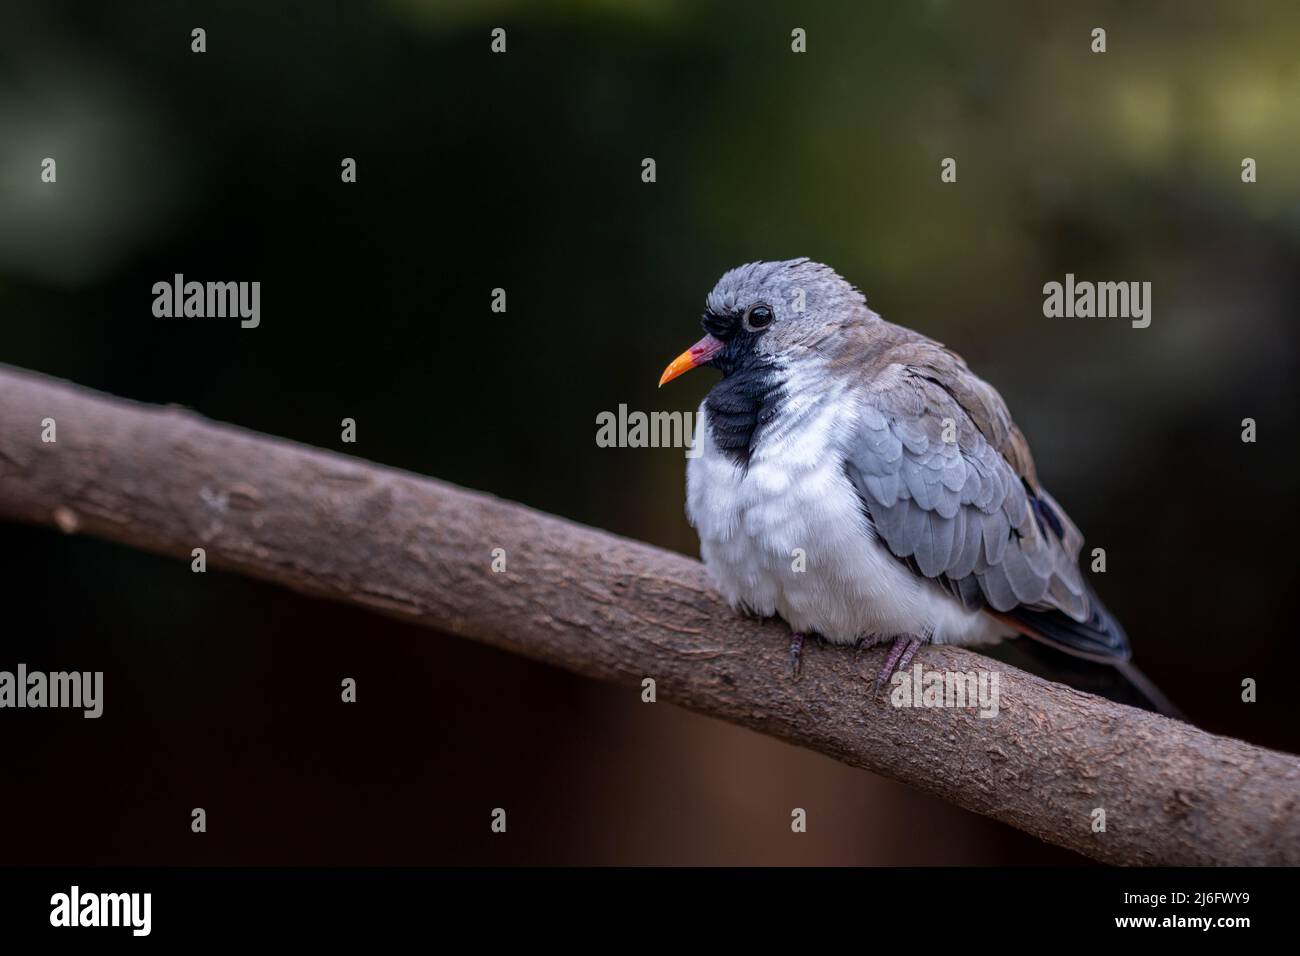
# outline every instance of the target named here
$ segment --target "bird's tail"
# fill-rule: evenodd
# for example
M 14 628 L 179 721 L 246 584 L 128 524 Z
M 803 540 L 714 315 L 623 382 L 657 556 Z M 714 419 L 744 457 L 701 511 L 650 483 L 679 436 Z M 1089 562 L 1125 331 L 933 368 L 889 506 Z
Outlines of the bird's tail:
M 1057 609 L 1038 609 L 1018 607 L 1004 613 L 986 609 L 991 615 L 1009 625 L 1025 636 L 1074 657 L 1110 666 L 1153 709 L 1171 718 L 1186 721 L 1186 717 L 1154 683 L 1131 663 L 1128 638 L 1118 621 L 1101 603 L 1094 591 L 1088 586 L 1091 608 L 1091 613 L 1085 621 L 1076 621 Z
M 1111 663 L 1124 679 L 1130 683 L 1156 710 L 1168 717 L 1183 721 L 1187 720 L 1185 714 L 1144 674 L 1129 660 L 1118 660 Z

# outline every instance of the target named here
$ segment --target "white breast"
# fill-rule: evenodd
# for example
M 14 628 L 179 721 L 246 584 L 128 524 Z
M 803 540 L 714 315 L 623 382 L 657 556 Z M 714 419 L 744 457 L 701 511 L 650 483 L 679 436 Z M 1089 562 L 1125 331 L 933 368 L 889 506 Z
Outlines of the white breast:
M 814 401 L 789 398 L 779 417 L 764 430 L 747 469 L 734 463 L 711 442 L 705 406 L 699 410 L 701 452 L 687 466 L 687 515 L 700 536 L 702 557 L 723 595 L 733 606 L 766 616 L 778 613 L 798 633 L 817 633 L 833 643 L 884 642 L 899 636 L 932 633 L 936 642 L 967 644 L 999 640 L 1006 629 L 983 613 L 968 611 L 941 587 L 913 573 L 878 540 L 844 471 L 842 450 L 856 429 L 857 408 L 847 396 L 823 396 Z M 807 394 L 807 390 L 790 388 L 790 395 Z

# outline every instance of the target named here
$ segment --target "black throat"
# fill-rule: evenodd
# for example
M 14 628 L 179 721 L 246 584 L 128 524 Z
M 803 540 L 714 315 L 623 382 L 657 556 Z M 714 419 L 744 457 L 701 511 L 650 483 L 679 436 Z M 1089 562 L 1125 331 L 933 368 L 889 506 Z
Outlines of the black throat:
M 706 396 L 705 402 L 712 439 L 718 448 L 736 464 L 747 467 L 764 427 L 776 417 L 785 398 L 784 383 L 777 367 L 767 364 L 753 364 L 734 370 L 715 385 Z

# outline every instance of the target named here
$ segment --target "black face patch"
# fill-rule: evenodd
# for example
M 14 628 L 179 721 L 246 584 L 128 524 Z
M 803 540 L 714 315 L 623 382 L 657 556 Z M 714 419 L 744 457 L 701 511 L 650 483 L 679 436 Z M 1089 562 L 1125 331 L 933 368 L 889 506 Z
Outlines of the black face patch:
M 710 390 L 705 400 L 713 442 L 736 464 L 747 467 L 764 425 L 776 417 L 785 396 L 783 371 L 772 359 L 758 354 L 755 347 L 764 330 L 748 330 L 740 313 L 720 313 L 709 311 L 703 315 L 701 323 L 705 331 L 724 342 L 726 346 L 707 363 L 722 372 L 723 378 Z
M 763 330 L 752 331 L 745 328 L 741 314 L 734 313 L 721 314 L 707 311 L 700 321 L 705 331 L 725 343 L 725 347 L 709 361 L 708 365 L 721 371 L 725 377 L 756 363 L 759 359 L 755 352 L 755 346 Z
M 778 367 L 771 363 L 751 361 L 726 374 L 709 392 L 705 401 L 711 435 L 715 445 L 735 463 L 747 468 L 764 426 L 776 417 L 785 398 L 783 377 Z
M 735 314 L 719 313 L 708 311 L 702 315 L 701 324 L 706 332 L 724 341 L 730 339 L 735 333 L 741 329 L 741 317 Z

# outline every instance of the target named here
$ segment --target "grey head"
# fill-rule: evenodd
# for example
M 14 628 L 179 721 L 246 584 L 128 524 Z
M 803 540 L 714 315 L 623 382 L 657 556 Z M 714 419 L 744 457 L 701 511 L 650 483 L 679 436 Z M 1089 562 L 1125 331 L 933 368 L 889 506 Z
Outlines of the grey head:
M 828 266 L 803 258 L 777 262 L 759 262 L 743 265 L 725 273 L 706 299 L 707 309 L 701 321 L 704 329 L 727 345 L 711 364 L 725 374 L 751 363 L 770 361 L 796 362 L 802 353 L 821 348 L 845 325 L 864 321 L 870 314 L 863 294 Z
M 840 333 L 850 329 L 860 330 L 880 320 L 867 307 L 864 295 L 829 267 L 804 258 L 783 261 L 749 263 L 726 272 L 708 295 L 701 323 L 707 335 L 670 364 L 659 381 L 661 385 L 692 368 L 706 366 L 718 369 L 724 375 L 705 399 L 712 435 L 719 447 L 740 464 L 748 463 L 763 425 L 777 416 L 784 401 L 793 369 L 805 370 L 802 381 L 815 381 L 817 368 L 825 368 L 848 337 Z

